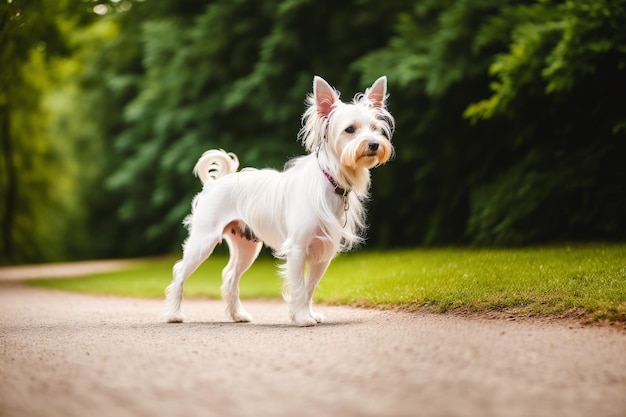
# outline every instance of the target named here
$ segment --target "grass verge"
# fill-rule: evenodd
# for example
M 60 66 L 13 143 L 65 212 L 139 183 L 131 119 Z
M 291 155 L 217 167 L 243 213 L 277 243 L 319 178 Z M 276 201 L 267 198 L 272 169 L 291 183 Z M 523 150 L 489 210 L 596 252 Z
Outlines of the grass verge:
M 608 319 L 614 321 L 626 321 L 626 244 L 595 244 L 575 247 L 538 247 L 522 249 L 418 249 L 379 252 L 363 251 L 338 257 L 332 264 L 314 296 L 318 302 L 415 310 L 424 308 L 441 312 L 458 310 L 471 312 L 504 311 L 527 315 L 561 315 L 573 312 L 585 314 L 592 319 Z M 171 280 L 171 268 L 175 260 L 173 256 L 161 260 L 146 262 L 125 270 L 72 279 L 44 280 L 29 281 L 30 285 L 74 291 L 141 297 L 162 297 L 164 288 Z M 242 278 L 241 291 L 242 298 L 271 298 L 280 297 L 282 283 L 276 272 L 276 260 L 262 256 Z M 187 281 L 184 296 L 200 296 L 219 297 L 221 280 L 219 273 L 228 260 L 226 256 L 214 255 Z

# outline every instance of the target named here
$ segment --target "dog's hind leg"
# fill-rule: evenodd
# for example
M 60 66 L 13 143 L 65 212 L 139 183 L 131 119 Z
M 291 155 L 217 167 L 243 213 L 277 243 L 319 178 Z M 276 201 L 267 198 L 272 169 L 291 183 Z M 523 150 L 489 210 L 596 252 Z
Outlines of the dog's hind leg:
M 180 310 L 184 284 L 188 277 L 198 268 L 200 264 L 210 256 L 219 241 L 219 236 L 210 238 L 202 237 L 198 234 L 192 234 L 184 245 L 184 250 L 183 259 L 177 262 L 173 268 L 173 279 L 170 285 L 166 288 L 165 311 L 165 317 L 167 322 L 174 323 L 182 322 L 184 318 Z
M 227 227 L 225 231 L 224 237 L 228 244 L 230 252 L 230 258 L 227 266 L 223 269 L 222 274 L 223 283 L 221 287 L 222 297 L 227 305 L 226 312 L 235 322 L 248 322 L 252 320 L 252 316 L 243 309 L 240 299 L 239 282 L 242 275 L 252 264 L 257 257 L 262 247 L 262 243 L 239 233 L 239 229 L 234 227 L 231 228 Z

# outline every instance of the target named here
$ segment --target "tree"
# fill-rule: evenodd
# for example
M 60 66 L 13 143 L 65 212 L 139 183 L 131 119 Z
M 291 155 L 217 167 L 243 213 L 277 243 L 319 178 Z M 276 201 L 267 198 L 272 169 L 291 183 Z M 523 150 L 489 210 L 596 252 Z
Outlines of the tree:
M 393 100 L 398 106 L 398 131 L 408 127 L 415 142 L 405 145 L 398 166 L 393 174 L 407 180 L 406 184 L 396 184 L 388 194 L 410 200 L 410 205 L 392 204 L 393 210 L 403 210 L 400 216 L 384 215 L 395 220 L 382 232 L 405 244 L 438 244 L 466 242 L 493 245 L 507 245 L 570 239 L 625 239 L 626 223 L 623 214 L 626 210 L 626 167 L 618 161 L 624 153 L 624 116 L 619 101 L 625 90 L 625 1 L 610 0 L 587 3 L 576 1 L 548 2 L 484 1 L 421 2 L 399 19 L 395 35 L 386 47 L 371 53 L 356 64 L 364 73 L 387 72 L 408 94 Z
M 489 70 L 495 81 L 491 84 L 492 96 L 468 107 L 464 115 L 480 123 L 500 122 L 510 127 L 508 145 L 503 154 L 510 155 L 510 163 L 495 176 L 476 184 L 468 232 L 478 243 L 522 243 L 551 240 L 624 239 L 626 235 L 626 222 L 622 213 L 626 213 L 626 167 L 621 160 L 626 151 L 626 115 L 622 110 L 621 98 L 626 92 L 626 34 L 623 29 L 626 19 L 626 2 L 622 0 L 602 0 L 589 3 L 571 0 L 570 1 L 519 6 L 489 21 L 483 26 L 480 36 L 482 45 L 488 46 L 505 29 L 511 40 L 507 51 L 495 57 Z
M 0 140 L 2 151 L 0 162 L 0 233 L 0 263 L 29 262 L 62 258 L 67 255 L 68 249 L 58 237 L 67 234 L 76 207 L 73 192 L 76 181 L 70 144 L 64 143 L 49 135 L 48 124 L 50 113 L 44 98 L 46 92 L 53 80 L 52 58 L 68 53 L 68 49 L 63 36 L 62 19 L 71 8 L 67 1 L 44 1 L 35 6 L 26 1 L 15 1 L 2 3 L 0 7 Z

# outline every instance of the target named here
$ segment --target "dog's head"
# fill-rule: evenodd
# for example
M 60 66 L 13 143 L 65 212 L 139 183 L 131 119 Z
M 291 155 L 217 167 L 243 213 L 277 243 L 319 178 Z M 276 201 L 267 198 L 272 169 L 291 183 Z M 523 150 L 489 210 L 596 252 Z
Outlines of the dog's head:
M 386 162 L 390 159 L 394 151 L 391 141 L 394 125 L 393 118 L 386 108 L 386 77 L 380 77 L 363 94 L 357 94 L 352 102 L 344 103 L 339 100 L 339 93 L 330 86 L 323 78 L 315 76 L 313 83 L 313 93 L 308 99 L 309 106 L 303 116 L 303 126 L 300 136 L 306 149 L 310 152 L 325 152 L 330 157 L 338 161 L 344 169 L 354 170 L 361 169 L 369 169 Z

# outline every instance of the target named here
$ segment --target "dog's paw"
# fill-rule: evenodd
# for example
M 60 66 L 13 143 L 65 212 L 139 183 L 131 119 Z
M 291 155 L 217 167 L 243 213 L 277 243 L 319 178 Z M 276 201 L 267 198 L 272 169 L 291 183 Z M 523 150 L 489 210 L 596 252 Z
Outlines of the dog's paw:
M 311 311 L 311 317 L 313 317 L 317 323 L 322 323 L 325 319 L 324 315 L 320 313 L 313 311 Z
M 299 312 L 294 315 L 292 319 L 295 324 L 300 327 L 307 327 L 314 326 L 318 323 L 317 319 L 311 316 L 308 310 L 304 310 Z
M 226 311 L 227 315 L 235 322 L 252 322 L 252 315 L 250 314 L 243 308 L 239 302 L 232 305 L 228 305 Z
M 241 310 L 232 314 L 231 317 L 235 322 L 251 322 L 252 320 L 252 315 L 250 314 L 245 311 Z
M 185 317 L 184 316 L 182 313 L 176 313 L 174 314 L 167 314 L 165 317 L 167 323 L 181 323 L 183 322 Z

